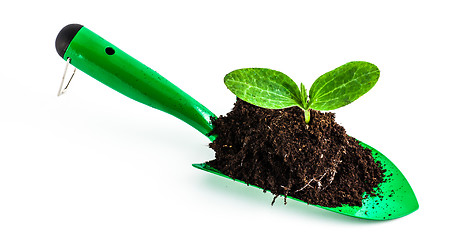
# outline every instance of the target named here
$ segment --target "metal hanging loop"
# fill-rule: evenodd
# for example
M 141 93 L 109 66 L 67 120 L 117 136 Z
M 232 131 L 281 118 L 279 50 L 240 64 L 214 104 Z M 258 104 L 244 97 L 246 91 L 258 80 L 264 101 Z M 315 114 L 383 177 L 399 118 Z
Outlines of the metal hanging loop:
M 75 74 L 76 70 L 76 68 L 75 67 L 70 78 L 65 86 L 66 87 L 63 87 L 64 85 L 66 75 L 68 67 L 70 63 L 71 58 L 67 58 L 67 61 L 64 72 L 60 85 L 59 90 L 57 96 L 60 96 L 65 93 L 71 81 Z

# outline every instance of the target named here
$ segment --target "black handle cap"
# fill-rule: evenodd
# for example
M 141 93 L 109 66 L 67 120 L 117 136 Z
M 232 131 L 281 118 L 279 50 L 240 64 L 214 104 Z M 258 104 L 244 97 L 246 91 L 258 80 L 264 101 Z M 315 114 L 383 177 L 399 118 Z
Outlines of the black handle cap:
M 59 33 L 56 39 L 55 46 L 58 53 L 64 59 L 64 55 L 69 45 L 75 36 L 83 26 L 79 24 L 70 24 L 66 26 L 59 32 Z

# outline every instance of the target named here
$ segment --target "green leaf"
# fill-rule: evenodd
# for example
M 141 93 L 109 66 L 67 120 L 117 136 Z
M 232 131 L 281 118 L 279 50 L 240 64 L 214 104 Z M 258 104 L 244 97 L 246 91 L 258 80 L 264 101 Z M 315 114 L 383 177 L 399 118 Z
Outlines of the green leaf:
M 264 108 L 279 109 L 294 106 L 303 106 L 301 99 L 301 94 L 295 82 L 286 75 L 278 71 L 262 68 L 245 68 L 233 71 L 226 75 L 224 79 L 225 84 L 229 90 L 235 94 L 239 98 L 254 105 L 256 105 Z
M 367 92 L 375 85 L 379 77 L 380 73 L 379 69 L 374 65 L 370 63 L 361 61 L 353 61 L 345 64 L 333 70 L 322 75 L 314 82 L 309 91 L 310 99 L 308 106 L 313 109 L 318 110 L 331 110 L 339 108 L 348 104 L 354 101 Z

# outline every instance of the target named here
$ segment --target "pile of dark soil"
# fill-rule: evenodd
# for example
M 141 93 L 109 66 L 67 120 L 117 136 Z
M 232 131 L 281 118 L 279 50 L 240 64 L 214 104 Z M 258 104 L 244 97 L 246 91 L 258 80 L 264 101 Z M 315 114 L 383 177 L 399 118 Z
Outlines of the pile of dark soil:
M 345 204 L 352 206 L 358 206 L 362 205 L 363 194 L 376 195 L 373 191 L 383 180 L 384 174 L 380 163 L 375 163 L 370 150 L 362 148 L 356 139 L 347 135 L 345 129 L 335 122 L 335 115 L 331 113 L 323 113 L 311 110 L 311 119 L 308 127 L 305 122 L 303 110 L 295 107 L 278 110 L 266 109 L 255 106 L 238 99 L 232 111 L 225 116 L 213 119 L 214 129 L 210 134 L 217 134 L 216 140 L 209 145 L 216 151 L 215 160 L 208 162 L 210 166 L 231 177 L 270 191 L 275 195 L 274 200 L 280 195 L 291 196 L 311 204 L 329 207 L 336 207 Z

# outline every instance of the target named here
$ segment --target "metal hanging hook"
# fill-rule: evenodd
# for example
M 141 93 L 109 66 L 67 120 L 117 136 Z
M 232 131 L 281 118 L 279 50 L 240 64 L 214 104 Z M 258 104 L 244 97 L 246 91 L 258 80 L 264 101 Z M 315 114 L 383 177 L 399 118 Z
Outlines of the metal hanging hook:
M 69 58 L 67 58 L 67 62 L 65 68 L 61 83 L 59 89 L 57 96 L 60 96 L 65 93 L 71 81 L 75 74 L 76 70 L 76 68 L 74 68 L 72 75 L 71 75 L 69 80 L 65 86 L 64 88 L 63 88 L 67 71 L 71 59 Z

